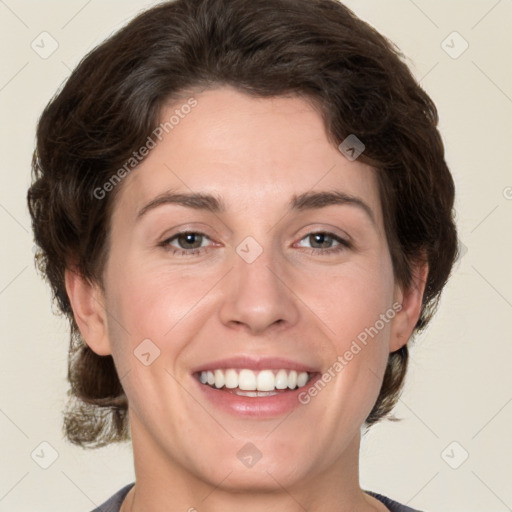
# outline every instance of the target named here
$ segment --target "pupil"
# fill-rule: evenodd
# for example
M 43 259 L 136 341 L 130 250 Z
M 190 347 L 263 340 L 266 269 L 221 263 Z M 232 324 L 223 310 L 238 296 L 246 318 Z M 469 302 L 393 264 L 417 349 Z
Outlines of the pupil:
M 325 246 L 326 242 L 325 243 L 326 235 L 324 234 L 314 234 L 313 237 L 317 237 L 316 238 L 319 244 Z M 328 246 L 328 241 L 327 244 Z M 318 240 L 319 238 L 319 242 Z M 328 236 L 327 237 L 328 239 Z
M 190 244 L 194 245 L 194 243 L 193 239 L 197 237 L 198 238 L 196 234 L 190 233 L 188 234 L 182 235 L 182 240 L 184 237 L 185 241 L 185 245 L 188 244 Z M 197 242 L 196 240 L 196 245 L 194 248 L 198 247 L 201 245 L 200 241 L 198 246 L 197 247 Z

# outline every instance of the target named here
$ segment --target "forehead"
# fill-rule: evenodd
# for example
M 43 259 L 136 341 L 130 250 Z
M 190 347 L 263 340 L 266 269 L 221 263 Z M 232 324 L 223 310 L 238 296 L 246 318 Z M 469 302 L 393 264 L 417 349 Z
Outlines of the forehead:
M 192 108 L 181 109 L 187 102 L 187 98 L 164 108 L 161 113 L 161 127 L 166 127 L 159 140 L 154 136 L 156 144 L 145 159 L 124 181 L 117 201 L 120 207 L 136 210 L 155 197 L 169 190 L 187 193 L 196 192 L 220 195 L 227 207 L 238 211 L 249 206 L 265 211 L 288 204 L 291 197 L 312 190 L 336 190 L 360 197 L 371 206 L 378 222 L 381 216 L 375 171 L 369 166 L 358 161 L 350 161 L 329 141 L 321 115 L 305 98 L 296 97 L 254 98 L 228 86 L 195 94 L 196 105 Z

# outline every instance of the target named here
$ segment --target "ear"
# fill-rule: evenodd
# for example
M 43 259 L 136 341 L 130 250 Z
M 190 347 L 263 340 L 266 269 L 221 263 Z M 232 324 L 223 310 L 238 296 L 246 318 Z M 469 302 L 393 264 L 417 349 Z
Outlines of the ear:
M 390 348 L 390 353 L 398 350 L 404 346 L 409 340 L 420 315 L 423 297 L 429 269 L 426 260 L 417 261 L 413 266 L 412 273 L 412 280 L 408 289 L 403 289 L 398 283 L 395 287 L 394 303 L 402 304 L 401 310 L 395 316 L 391 325 Z
M 67 293 L 70 301 L 74 316 L 82 337 L 90 348 L 97 354 L 102 356 L 111 354 L 110 345 L 108 335 L 106 312 L 104 305 L 104 295 L 98 284 L 92 283 L 75 270 L 67 268 L 65 271 L 65 284 Z

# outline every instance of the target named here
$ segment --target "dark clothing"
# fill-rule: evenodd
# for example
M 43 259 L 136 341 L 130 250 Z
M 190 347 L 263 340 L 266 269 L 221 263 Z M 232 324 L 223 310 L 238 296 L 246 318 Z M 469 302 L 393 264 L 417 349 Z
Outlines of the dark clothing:
M 125 497 L 134 484 L 132 483 L 124 487 L 120 490 L 99 507 L 92 512 L 118 512 Z M 363 490 L 364 492 L 372 496 L 380 501 L 392 512 L 422 512 L 401 504 L 375 492 Z

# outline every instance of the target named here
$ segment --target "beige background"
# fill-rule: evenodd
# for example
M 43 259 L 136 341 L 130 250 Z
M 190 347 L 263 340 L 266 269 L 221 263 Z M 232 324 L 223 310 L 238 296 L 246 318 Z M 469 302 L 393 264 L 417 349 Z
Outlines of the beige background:
M 443 295 L 440 311 L 427 332 L 417 339 L 412 354 L 406 388 L 395 413 L 405 421 L 376 425 L 363 442 L 361 453 L 361 486 L 387 495 L 414 508 L 434 512 L 512 511 L 512 369 L 512 269 L 512 178 L 510 152 L 512 130 L 511 1 L 350 0 L 347 5 L 395 42 L 408 57 L 415 75 L 438 105 L 447 158 L 458 188 L 456 206 L 460 238 L 467 251 L 454 268 L 454 274 Z M 89 511 L 133 478 L 131 452 L 127 445 L 93 451 L 83 451 L 62 440 L 61 413 L 67 388 L 66 376 L 67 325 L 52 313 L 49 290 L 36 273 L 32 259 L 33 244 L 25 198 L 36 121 L 44 106 L 85 53 L 152 1 L 88 0 L 56 1 L 0 0 L 0 24 L 2 63 L 0 74 L 0 160 L 1 172 L 0 203 L 1 255 L 0 278 L 1 364 L 0 429 L 2 452 L 0 467 L 0 511 Z M 58 42 L 57 50 L 44 60 L 30 46 L 45 30 Z M 32 451 L 40 464 L 51 462 L 51 449 L 40 442 L 50 443 L 58 458 L 45 470 L 31 458 Z M 470 47 L 454 59 L 466 41 Z

